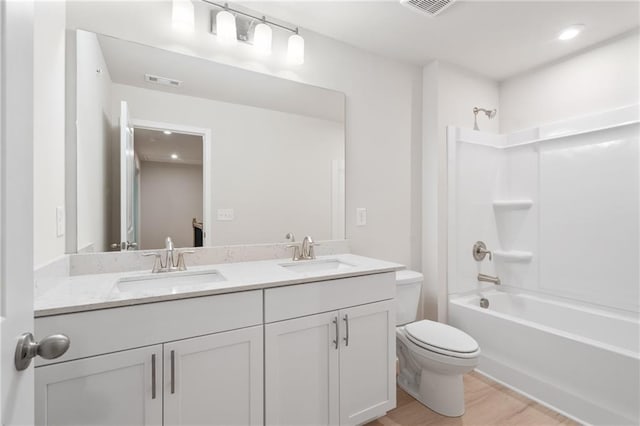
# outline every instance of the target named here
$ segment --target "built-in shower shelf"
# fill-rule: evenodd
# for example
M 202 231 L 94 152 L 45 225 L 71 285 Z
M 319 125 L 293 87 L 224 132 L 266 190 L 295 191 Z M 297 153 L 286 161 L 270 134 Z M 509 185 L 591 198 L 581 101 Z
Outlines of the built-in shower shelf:
M 533 257 L 533 253 L 525 251 L 514 251 L 516 250 L 508 251 L 503 251 L 497 250 L 492 253 L 496 259 L 504 262 L 517 263 L 527 263 L 531 261 Z
M 503 209 L 522 210 L 529 209 L 533 205 L 533 201 L 529 199 L 505 200 L 493 200 L 493 207 L 497 209 Z

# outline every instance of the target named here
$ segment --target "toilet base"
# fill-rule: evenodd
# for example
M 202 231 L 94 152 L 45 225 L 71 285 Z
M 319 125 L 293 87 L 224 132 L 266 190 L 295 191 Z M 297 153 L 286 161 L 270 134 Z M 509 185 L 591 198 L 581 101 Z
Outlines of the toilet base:
M 421 403 L 439 414 L 449 417 L 458 417 L 463 415 L 465 411 L 463 378 L 462 375 L 444 375 L 422 370 L 419 376 L 419 382 L 417 383 L 400 375 L 397 382 L 398 386 Z

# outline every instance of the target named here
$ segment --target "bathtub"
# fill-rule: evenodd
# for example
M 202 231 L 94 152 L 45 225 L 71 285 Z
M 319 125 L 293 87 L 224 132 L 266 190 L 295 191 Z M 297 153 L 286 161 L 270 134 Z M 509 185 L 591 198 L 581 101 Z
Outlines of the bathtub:
M 477 370 L 482 373 L 582 423 L 610 425 L 640 424 L 640 326 L 638 314 L 617 312 L 544 296 L 496 290 L 481 292 L 489 302 L 489 308 L 480 308 L 480 295 L 451 295 L 449 303 L 449 323 L 465 331 L 478 341 L 482 352 Z

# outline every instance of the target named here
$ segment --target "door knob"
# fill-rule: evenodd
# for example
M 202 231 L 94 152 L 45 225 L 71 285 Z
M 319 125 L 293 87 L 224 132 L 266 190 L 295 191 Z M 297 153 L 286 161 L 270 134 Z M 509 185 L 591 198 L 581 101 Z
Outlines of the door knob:
M 15 365 L 17 370 L 21 371 L 27 368 L 31 364 L 31 359 L 38 355 L 45 359 L 54 359 L 60 357 L 67 351 L 70 346 L 70 341 L 69 337 L 63 334 L 57 334 L 51 335 L 43 339 L 39 342 L 35 341 L 32 333 L 24 333 L 18 340 L 15 355 Z

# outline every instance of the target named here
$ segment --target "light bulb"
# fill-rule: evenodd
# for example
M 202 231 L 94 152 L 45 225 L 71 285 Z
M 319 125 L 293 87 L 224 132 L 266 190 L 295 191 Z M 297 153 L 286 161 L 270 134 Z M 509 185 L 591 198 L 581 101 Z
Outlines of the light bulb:
M 172 27 L 176 30 L 187 32 L 193 32 L 195 24 L 194 6 L 191 0 L 173 0 L 172 5 Z
M 259 53 L 265 55 L 271 55 L 272 37 L 272 31 L 271 27 L 264 23 L 260 23 L 255 27 L 254 34 L 254 46 Z
M 234 44 L 237 42 L 237 38 L 236 21 L 234 15 L 226 10 L 224 10 L 217 13 L 216 18 L 216 28 L 217 36 L 219 41 L 225 44 Z
M 289 37 L 288 42 L 288 52 L 287 54 L 288 58 L 288 62 L 295 65 L 300 65 L 304 63 L 304 39 L 298 34 L 294 34 Z

